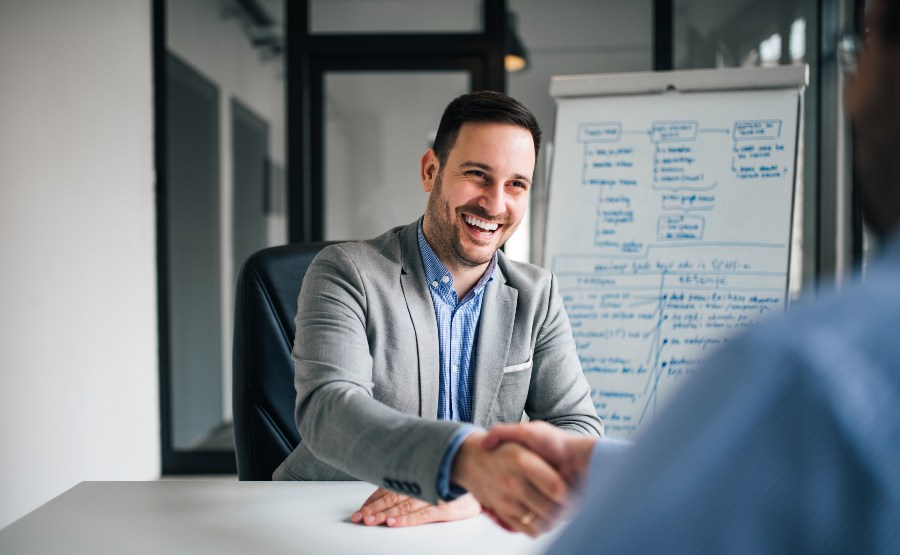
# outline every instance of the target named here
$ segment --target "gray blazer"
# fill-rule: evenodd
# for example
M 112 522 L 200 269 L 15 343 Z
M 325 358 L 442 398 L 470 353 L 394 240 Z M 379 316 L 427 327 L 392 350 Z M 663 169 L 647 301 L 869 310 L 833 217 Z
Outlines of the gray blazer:
M 302 441 L 274 473 L 275 480 L 332 480 L 361 479 L 434 502 L 438 499 L 437 482 L 442 460 L 461 423 L 437 420 L 439 381 L 439 348 L 436 319 L 417 243 L 417 222 L 393 229 L 372 240 L 330 246 L 320 252 L 306 274 L 299 298 L 293 358 L 295 364 L 296 418 Z M 486 286 L 478 329 L 473 406 L 474 424 L 487 428 L 497 422 L 519 422 L 524 411 L 531 419 L 541 419 L 577 433 L 600 437 L 603 431 L 576 353 L 569 322 L 552 273 L 532 265 L 510 261 L 500 252 L 496 277 Z

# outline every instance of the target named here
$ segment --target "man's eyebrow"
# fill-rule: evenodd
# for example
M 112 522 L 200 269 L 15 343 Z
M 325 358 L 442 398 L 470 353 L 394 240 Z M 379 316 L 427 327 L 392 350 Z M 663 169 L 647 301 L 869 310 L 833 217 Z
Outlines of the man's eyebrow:
M 487 171 L 492 171 L 493 168 L 489 165 L 484 163 L 473 161 L 464 161 L 459 166 L 460 168 L 467 167 L 475 167 Z
M 481 162 L 473 161 L 466 161 L 459 164 L 459 168 L 473 167 L 489 172 L 490 172 L 494 169 L 489 165 Z M 523 175 L 519 174 L 513 174 L 512 178 L 518 180 L 524 181 L 530 183 L 532 182 L 532 179 Z

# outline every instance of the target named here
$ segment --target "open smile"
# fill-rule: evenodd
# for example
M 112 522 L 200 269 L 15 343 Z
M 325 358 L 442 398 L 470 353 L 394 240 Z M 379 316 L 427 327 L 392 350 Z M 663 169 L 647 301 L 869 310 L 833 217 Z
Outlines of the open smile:
M 493 236 L 502 226 L 502 224 L 485 221 L 470 215 L 464 214 L 462 217 L 468 228 L 477 234 L 483 236 Z

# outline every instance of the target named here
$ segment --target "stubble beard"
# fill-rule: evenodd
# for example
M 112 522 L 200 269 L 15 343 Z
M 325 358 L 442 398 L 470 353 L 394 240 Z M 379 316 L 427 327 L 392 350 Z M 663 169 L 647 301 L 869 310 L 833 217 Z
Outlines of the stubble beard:
M 442 195 L 442 170 L 436 178 L 435 183 L 427 201 L 426 211 L 433 226 L 433 237 L 428 237 L 429 242 L 437 255 L 445 265 L 449 263 L 465 267 L 477 267 L 487 264 L 516 228 L 503 221 L 505 233 L 490 254 L 483 258 L 474 258 L 464 249 L 462 236 L 465 231 L 458 223 L 461 219 L 459 212 L 466 212 L 490 222 L 490 217 L 478 206 L 466 206 L 451 210 L 449 203 Z

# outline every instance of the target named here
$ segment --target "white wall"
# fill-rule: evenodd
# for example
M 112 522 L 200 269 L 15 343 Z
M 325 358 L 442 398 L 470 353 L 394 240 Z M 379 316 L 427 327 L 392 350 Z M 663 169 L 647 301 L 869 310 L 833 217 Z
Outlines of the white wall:
M 83 480 L 154 479 L 160 471 L 154 217 L 151 27 L 150 0 L 3 0 L 0 4 L 0 252 L 0 508 L 0 528 Z

